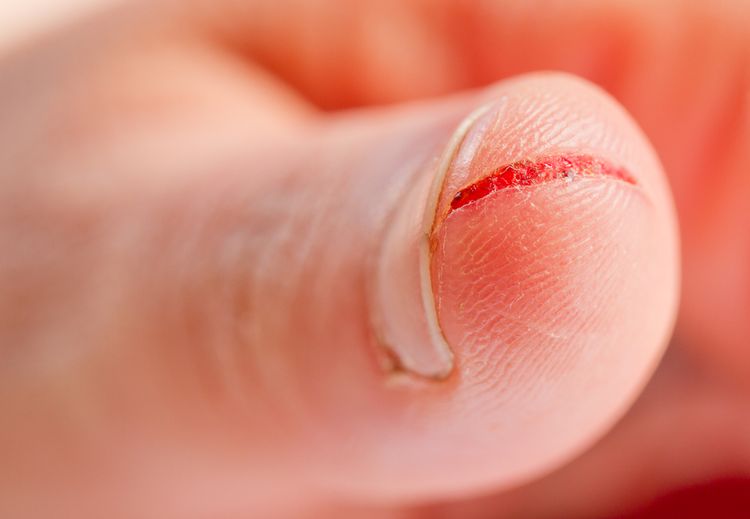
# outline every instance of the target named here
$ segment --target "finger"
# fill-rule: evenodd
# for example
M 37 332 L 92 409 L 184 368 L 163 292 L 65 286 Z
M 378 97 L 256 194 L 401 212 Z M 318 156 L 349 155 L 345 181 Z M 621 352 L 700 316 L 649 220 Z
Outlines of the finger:
M 750 112 L 750 31 L 750 10 L 745 2 L 710 3 L 678 0 L 659 3 L 619 1 L 598 5 L 588 2 L 509 2 L 381 1 L 350 4 L 326 0 L 315 2 L 224 2 L 219 10 L 213 2 L 182 3 L 178 11 L 187 12 L 198 27 L 210 27 L 231 50 L 245 53 L 318 105 L 328 109 L 391 102 L 442 94 L 534 70 L 562 70 L 584 77 L 606 88 L 633 114 L 655 146 L 670 176 L 685 237 L 685 297 L 679 328 L 685 346 L 744 386 L 750 366 L 745 349 L 750 333 L 745 318 L 750 307 L 748 240 L 745 213 L 741 208 L 748 189 L 746 158 Z M 295 35 L 280 41 L 278 33 Z
M 516 484 L 559 465 L 592 442 L 622 413 L 651 372 L 669 335 L 677 293 L 676 231 L 670 201 L 658 163 L 637 128 L 608 97 L 576 79 L 542 75 L 504 83 L 483 94 L 380 112 L 364 112 L 338 117 L 285 140 L 274 138 L 249 147 L 233 125 L 218 148 L 213 140 L 166 164 L 138 154 L 118 167 L 141 172 L 78 190 L 70 178 L 25 184 L 23 204 L 5 204 L 4 278 L 14 280 L 7 297 L 33 297 L 29 304 L 14 309 L 17 323 L 3 343 L 17 345 L 19 369 L 4 378 L 3 405 L 16 427 L 3 430 L 0 444 L 16 446 L 5 458 L 9 467 L 23 467 L 25 488 L 52 488 L 69 497 L 82 487 L 100 497 L 128 493 L 125 506 L 144 513 L 150 506 L 197 510 L 289 500 L 292 491 L 298 504 L 315 495 L 404 501 L 464 494 Z M 4 502 L 16 505 L 32 494 L 19 492 Z M 489 102 L 485 110 L 470 117 L 476 106 Z

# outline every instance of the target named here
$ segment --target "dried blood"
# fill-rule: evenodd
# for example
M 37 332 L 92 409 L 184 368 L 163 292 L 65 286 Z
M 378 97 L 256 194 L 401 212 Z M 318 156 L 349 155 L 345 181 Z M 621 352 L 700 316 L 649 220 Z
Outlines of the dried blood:
M 455 210 L 484 197 L 493 192 L 512 187 L 528 186 L 559 179 L 566 179 L 571 182 L 581 178 L 602 176 L 614 178 L 631 184 L 635 184 L 633 177 L 621 167 L 617 167 L 600 159 L 585 155 L 557 156 L 535 161 L 522 161 L 502 166 L 486 177 L 460 190 L 451 201 L 451 210 Z

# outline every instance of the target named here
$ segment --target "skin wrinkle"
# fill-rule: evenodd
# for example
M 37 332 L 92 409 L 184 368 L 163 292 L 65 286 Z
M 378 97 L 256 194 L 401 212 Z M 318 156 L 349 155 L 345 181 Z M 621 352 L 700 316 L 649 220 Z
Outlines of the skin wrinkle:
M 481 264 L 482 259 L 483 260 L 487 258 L 480 258 L 472 257 L 469 263 L 474 265 Z M 482 301 L 481 292 L 477 298 L 478 303 L 474 306 L 481 306 Z M 548 230 L 545 234 L 541 235 L 538 240 L 541 241 L 545 241 L 545 235 L 553 231 Z M 466 246 L 468 250 L 476 250 L 477 246 L 473 245 Z M 494 250 L 487 249 L 485 255 L 493 255 Z M 527 279 L 532 278 L 527 272 L 526 274 Z M 487 286 L 483 288 L 488 289 Z M 587 235 L 585 239 L 588 239 Z
M 263 352 L 269 342 L 266 337 L 274 335 L 274 330 L 286 327 L 286 318 L 282 322 L 273 310 L 273 304 L 281 304 L 283 299 L 274 301 L 270 307 L 264 296 L 268 289 L 268 284 L 282 282 L 274 291 L 278 299 L 284 297 L 284 288 L 292 286 L 295 273 L 292 268 L 287 268 L 285 277 L 280 280 L 274 275 L 276 258 L 285 249 L 292 247 L 299 224 L 304 221 L 305 196 L 296 191 L 286 191 L 290 207 L 298 208 L 290 213 L 283 210 L 284 206 L 274 199 L 270 205 L 266 200 L 256 201 L 253 205 L 253 217 L 250 221 L 269 221 L 269 227 L 245 230 L 249 236 L 254 236 L 256 259 L 248 256 L 243 259 L 255 267 L 250 283 L 252 306 L 260 312 L 250 321 L 254 326 L 256 340 L 255 344 L 250 344 L 253 355 L 250 359 L 243 355 L 250 365 L 265 366 L 259 374 L 265 382 L 268 394 L 282 396 L 283 408 L 294 408 L 297 397 L 293 395 L 294 389 L 285 382 L 287 377 L 278 359 L 269 356 L 270 352 Z M 265 210 L 269 213 L 267 218 L 258 218 Z
M 516 322 L 520 327 L 525 327 L 527 331 L 534 331 L 543 334 L 547 334 L 542 329 L 534 325 L 522 322 L 520 319 L 512 317 L 509 313 L 500 311 L 498 315 L 490 317 L 488 316 L 484 318 L 484 323 L 482 323 L 482 316 L 483 312 L 477 312 L 477 319 L 478 321 L 476 335 L 480 335 L 488 329 L 486 328 L 491 328 L 493 324 L 496 320 L 503 320 L 510 322 Z M 480 305 L 484 302 L 480 299 L 477 303 Z
M 492 255 L 492 249 L 486 249 L 482 246 L 478 246 L 480 250 L 483 250 L 485 255 Z M 540 372 L 540 376 L 548 375 L 553 372 L 551 369 L 549 370 L 544 370 Z M 550 336 L 549 334 L 541 330 L 534 330 L 542 336 Z M 482 299 L 481 292 L 479 296 L 472 300 L 474 301 L 478 301 L 481 306 Z M 540 243 L 545 241 L 543 237 L 548 233 L 543 233 L 541 238 L 540 238 L 534 243 Z M 470 245 L 467 249 L 474 250 L 477 246 L 475 245 Z M 475 265 L 476 258 L 472 258 L 469 264 Z M 463 309 L 465 311 L 476 314 L 476 311 L 469 309 Z M 533 365 L 539 365 L 539 360 L 532 360 Z M 605 190 L 605 194 L 611 195 L 613 190 Z M 559 250 L 561 246 L 552 244 L 551 246 L 555 247 Z M 480 334 L 482 328 L 484 325 L 479 324 Z M 532 244 L 529 248 L 533 250 L 534 244 Z M 532 301 L 528 304 L 532 305 L 535 303 Z M 499 358 L 497 362 L 503 362 Z M 608 202 L 609 200 L 605 198 L 605 202 Z M 540 365 L 544 366 L 543 361 Z M 583 241 L 587 241 L 585 238 Z M 526 327 L 530 329 L 532 327 Z M 584 232 L 583 234 L 588 234 Z M 480 322 L 482 318 L 480 317 Z
M 241 232 L 248 233 L 255 238 L 258 244 L 257 251 L 269 261 L 265 262 L 260 259 L 250 262 L 257 266 L 256 275 L 259 280 L 274 280 L 278 278 L 262 273 L 273 269 L 274 262 L 270 261 L 281 250 L 287 249 L 293 244 L 289 240 L 298 232 L 300 225 L 306 227 L 319 225 L 305 217 L 304 211 L 301 210 L 290 217 L 278 218 L 272 217 L 275 225 L 267 227 L 261 223 L 260 232 L 254 233 L 248 228 L 244 228 Z M 266 382 L 270 383 L 270 387 L 266 384 L 266 391 L 269 395 L 286 396 L 286 403 L 283 407 L 294 409 L 301 398 L 294 395 L 291 387 L 285 383 L 283 388 L 272 388 L 279 383 L 288 379 L 283 373 L 268 377 L 276 371 L 270 368 L 276 364 L 273 357 L 269 356 L 270 350 L 258 350 L 256 356 L 257 360 L 251 361 L 251 365 L 262 365 L 263 369 L 260 374 L 265 376 Z M 283 278 L 285 284 L 280 286 L 282 292 L 276 291 L 277 295 L 284 295 L 284 287 L 293 286 L 302 273 L 295 274 L 292 270 L 287 269 Z M 298 249 L 295 244 L 290 251 L 294 252 L 293 261 L 302 265 L 307 255 L 311 253 L 312 249 L 303 247 Z M 267 326 L 260 334 L 256 344 L 264 349 L 268 342 L 262 338 L 264 334 L 273 333 L 268 327 L 268 323 L 273 323 L 273 320 L 263 319 Z M 280 210 L 287 214 L 284 208 L 286 204 L 280 204 L 276 199 L 270 199 L 273 203 L 268 206 L 272 215 Z M 286 191 L 287 196 L 295 194 L 306 198 L 304 191 Z M 261 209 L 262 205 L 252 204 L 254 215 Z M 239 345 L 242 349 L 245 357 L 247 343 L 242 341 Z M 287 327 L 287 321 L 284 321 L 271 326 Z M 262 310 L 268 308 L 268 304 L 260 305 L 256 303 L 256 307 Z M 293 207 L 304 208 L 304 203 L 292 203 Z M 266 229 L 273 230 L 269 236 L 263 237 Z M 239 206 L 249 207 L 240 202 Z M 250 285 L 258 287 L 257 282 Z M 249 259 L 246 254 L 243 260 Z M 217 234 L 223 237 L 223 232 Z M 259 315 L 255 319 L 262 319 Z M 243 365 L 247 365 L 247 359 Z

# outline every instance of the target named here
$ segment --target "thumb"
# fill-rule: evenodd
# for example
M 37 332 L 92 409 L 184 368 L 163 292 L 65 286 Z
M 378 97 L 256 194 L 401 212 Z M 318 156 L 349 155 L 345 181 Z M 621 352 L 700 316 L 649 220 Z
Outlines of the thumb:
M 283 297 L 279 306 L 266 306 L 262 323 L 278 322 L 258 344 L 284 345 L 281 386 L 298 385 L 293 401 L 310 415 L 296 426 L 310 480 L 347 494 L 408 499 L 464 494 L 494 485 L 513 485 L 556 466 L 588 445 L 616 420 L 641 388 L 667 342 L 676 308 L 678 277 L 677 234 L 671 201 L 657 160 L 635 126 L 605 94 L 582 82 L 566 76 L 538 75 L 505 82 L 485 92 L 453 101 L 440 101 L 382 114 L 365 113 L 335 122 L 319 154 L 300 175 L 314 182 L 304 196 L 316 201 L 299 214 L 299 226 L 289 232 L 286 253 L 273 254 L 274 274 L 264 277 L 267 289 L 258 292 L 258 301 Z M 284 207 L 304 207 L 296 201 Z
M 330 497 L 403 501 L 468 494 L 492 487 L 513 485 L 554 468 L 590 444 L 617 419 L 645 383 L 669 337 L 677 299 L 677 234 L 672 205 L 658 161 L 638 130 L 611 99 L 596 89 L 570 77 L 542 74 L 505 82 L 477 95 L 375 111 L 352 112 L 310 125 L 292 137 L 268 139 L 265 147 L 238 145 L 235 153 L 182 165 L 199 173 L 172 176 L 139 174 L 140 189 L 114 190 L 107 202 L 85 206 L 100 224 L 85 247 L 64 246 L 77 261 L 70 269 L 57 268 L 66 281 L 45 295 L 45 316 L 56 315 L 54 364 L 37 362 L 3 405 L 22 425 L 5 432 L 4 445 L 45 445 L 36 454 L 7 457 L 70 499 L 73 485 L 97 496 L 118 495 L 117 506 L 206 511 L 220 503 L 238 507 Z

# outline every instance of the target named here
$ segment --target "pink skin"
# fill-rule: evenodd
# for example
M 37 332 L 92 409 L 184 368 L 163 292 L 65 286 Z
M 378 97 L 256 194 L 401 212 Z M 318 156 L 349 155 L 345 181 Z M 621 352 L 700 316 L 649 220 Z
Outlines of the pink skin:
M 527 3 L 387 1 L 197 2 L 131 4 L 21 49 L 0 64 L 0 284 L 1 418 L 0 516 L 145 517 L 331 515 L 316 506 L 386 506 L 376 517 L 425 501 L 465 500 L 490 491 L 500 495 L 472 503 L 438 505 L 438 513 L 494 517 L 496 511 L 537 518 L 611 513 L 676 486 L 750 470 L 747 410 L 748 336 L 747 163 L 748 21 L 745 4 L 684 2 L 552 3 L 542 11 Z M 435 162 L 462 118 L 489 101 L 492 108 L 471 126 L 451 163 L 433 220 L 431 273 L 440 325 L 454 353 L 455 370 L 441 383 L 383 370 L 368 296 L 387 215 L 426 199 L 411 188 L 434 180 Z M 635 115 L 668 167 L 685 236 L 686 291 L 678 330 L 679 344 L 626 420 L 593 447 L 636 397 L 664 349 L 675 310 L 679 272 L 675 218 L 662 170 L 644 136 L 614 100 L 581 80 L 543 73 L 451 97 L 432 97 L 537 69 L 565 69 L 600 83 Z M 505 165 L 576 155 L 626 170 L 636 183 L 586 176 L 495 190 L 450 212 L 455 195 Z M 417 99 L 418 103 L 329 113 L 319 110 Z M 401 278 L 393 278 L 395 295 L 419 297 Z M 395 250 L 411 250 L 411 243 L 397 240 Z

